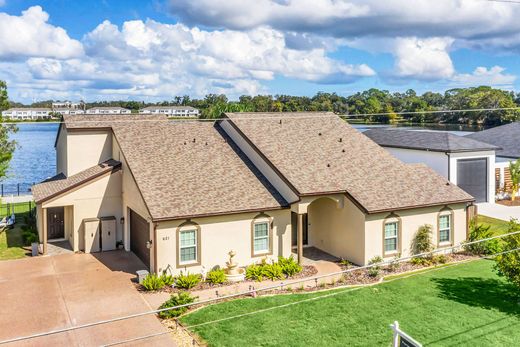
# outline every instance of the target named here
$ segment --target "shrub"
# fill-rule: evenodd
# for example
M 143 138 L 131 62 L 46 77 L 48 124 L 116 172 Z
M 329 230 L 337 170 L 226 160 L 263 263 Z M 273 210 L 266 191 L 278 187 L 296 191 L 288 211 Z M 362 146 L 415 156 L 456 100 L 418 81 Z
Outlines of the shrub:
M 510 251 L 513 252 L 506 253 L 499 255 L 495 258 L 495 270 L 499 276 L 504 277 L 511 283 L 520 288 L 520 251 L 512 251 L 513 250 L 520 248 L 520 234 L 516 234 L 508 236 L 503 239 L 503 245 L 504 243 L 503 252 Z M 520 231 L 520 223 L 515 219 L 511 219 L 509 224 L 508 233 Z
M 292 256 L 285 258 L 281 256 L 279 258 L 278 263 L 281 267 L 283 274 L 284 274 L 288 277 L 294 276 L 302 271 L 302 267 L 297 263 Z
M 199 284 L 201 280 L 201 276 L 198 274 L 193 274 L 189 273 L 189 272 L 185 274 L 184 275 L 182 271 L 176 278 L 176 287 L 183 289 L 190 289 L 194 287 L 198 284 Z
M 261 281 L 263 280 L 263 274 L 264 276 L 263 269 L 263 265 L 251 264 L 253 265 L 249 265 L 246 269 L 246 278 L 250 280 Z
M 164 285 L 167 286 L 171 286 L 174 284 L 175 280 L 174 276 L 170 275 L 172 274 L 166 274 L 164 271 L 162 275 L 160 278 Z
M 271 264 L 267 264 L 263 265 L 263 276 L 264 276 L 269 279 L 274 281 L 275 280 L 282 279 L 285 277 L 281 266 L 277 263 L 273 263 Z
M 209 271 L 206 277 L 206 281 L 209 283 L 214 284 L 221 284 L 225 282 L 226 282 L 226 275 L 224 270 L 222 269 L 214 269 L 210 271 Z
M 418 254 L 425 253 L 429 252 L 433 250 L 432 237 L 432 225 L 425 224 L 419 228 L 412 242 L 412 248 L 413 254 Z
M 398 270 L 400 265 L 398 261 L 399 260 L 401 255 L 400 254 L 396 254 L 392 262 L 388 265 L 388 269 L 393 272 L 394 272 Z
M 193 303 L 197 298 L 190 295 L 189 292 L 178 292 L 180 293 L 175 293 L 171 295 L 170 299 L 163 303 L 158 309 L 162 309 L 172 307 Z M 164 319 L 177 317 L 181 315 L 187 311 L 189 307 L 182 307 L 178 308 L 159 312 L 159 317 Z
M 143 280 L 142 285 L 146 291 L 155 291 L 160 289 L 164 287 L 164 284 L 161 278 L 155 274 L 148 274 L 144 280 Z
M 477 255 L 486 255 L 498 253 L 501 251 L 500 241 L 497 239 L 487 241 L 473 244 L 465 245 L 464 248 L 467 252 Z M 470 232 L 468 236 L 468 242 L 476 241 L 491 237 L 494 235 L 490 230 L 490 226 L 485 226 L 482 224 L 478 224 L 473 221 L 470 224 Z
M 431 260 L 430 258 L 422 257 L 413 257 L 410 261 L 413 265 L 426 266 L 431 265 Z
M 348 269 L 352 267 L 353 264 L 349 261 L 345 259 L 341 258 L 340 260 L 340 264 L 344 266 Z
M 375 265 L 369 268 L 368 267 L 367 274 L 371 277 L 376 277 L 379 275 L 380 271 L 380 266 L 374 264 L 378 264 L 382 262 L 384 262 L 383 261 L 382 257 L 378 256 L 376 256 L 369 260 L 369 265 Z

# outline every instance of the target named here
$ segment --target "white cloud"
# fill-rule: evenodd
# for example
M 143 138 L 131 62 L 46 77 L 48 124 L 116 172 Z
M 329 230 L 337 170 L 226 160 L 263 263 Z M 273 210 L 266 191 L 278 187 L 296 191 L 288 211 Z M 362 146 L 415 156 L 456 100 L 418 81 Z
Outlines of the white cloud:
M 482 85 L 500 87 L 511 87 L 515 81 L 517 77 L 513 75 L 505 73 L 504 74 L 505 68 L 498 66 L 494 66 L 489 69 L 485 67 L 478 67 L 470 74 L 458 74 L 453 77 L 452 81 L 462 86 L 480 86 Z
M 435 80 L 449 78 L 454 74 L 454 68 L 450 57 L 448 51 L 453 42 L 452 38 L 438 38 L 420 39 L 414 37 L 410 38 L 400 38 L 395 41 L 394 53 L 396 61 L 394 74 L 400 77 L 428 80 Z
M 47 23 L 49 16 L 40 6 L 34 6 L 22 12 L 22 16 L 11 16 L 5 13 L 0 13 L 0 43 L 0 57 L 3 59 L 15 59 L 30 56 L 64 58 L 77 57 L 83 54 L 82 46 L 80 42 L 69 37 L 64 29 L 52 25 Z

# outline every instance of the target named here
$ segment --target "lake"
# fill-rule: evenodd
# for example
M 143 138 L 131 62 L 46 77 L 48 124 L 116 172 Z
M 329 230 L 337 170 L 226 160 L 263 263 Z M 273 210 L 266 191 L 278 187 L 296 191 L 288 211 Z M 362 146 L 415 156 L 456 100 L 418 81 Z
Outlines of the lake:
M 11 135 L 11 138 L 18 142 L 18 146 L 13 156 L 8 173 L 8 177 L 3 180 L 5 195 L 13 194 L 17 194 L 17 184 L 21 184 L 21 192 L 27 191 L 31 184 L 39 182 L 56 174 L 56 159 L 54 143 L 59 125 L 58 123 L 16 123 L 19 131 Z M 461 125 L 376 125 L 354 124 L 352 125 L 360 131 L 364 131 L 370 128 L 377 127 L 406 127 L 412 130 L 434 130 L 449 131 L 458 134 L 463 134 L 469 131 L 474 131 L 476 129 Z

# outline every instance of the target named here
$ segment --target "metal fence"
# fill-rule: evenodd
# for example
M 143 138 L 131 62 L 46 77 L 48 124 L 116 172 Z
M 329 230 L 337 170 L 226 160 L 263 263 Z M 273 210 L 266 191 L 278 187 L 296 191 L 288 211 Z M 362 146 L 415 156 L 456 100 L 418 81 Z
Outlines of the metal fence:
M 31 190 L 34 183 L 0 183 L 0 196 L 2 197 L 13 196 L 30 195 L 32 194 L 32 190 Z
M 35 208 L 36 204 L 32 201 L 26 201 L 28 202 L 8 203 L 4 203 L 0 204 L 0 219 L 6 216 L 10 216 L 14 213 L 17 217 L 24 214 L 29 214 L 31 217 L 34 213 Z

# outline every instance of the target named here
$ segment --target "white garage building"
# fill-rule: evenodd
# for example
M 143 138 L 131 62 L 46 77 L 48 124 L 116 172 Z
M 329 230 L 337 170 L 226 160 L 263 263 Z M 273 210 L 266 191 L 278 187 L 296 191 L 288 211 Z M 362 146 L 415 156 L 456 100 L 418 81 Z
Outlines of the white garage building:
M 476 202 L 494 202 L 495 192 L 495 151 L 501 149 L 499 147 L 465 137 L 446 132 L 434 131 L 422 131 L 378 128 L 369 130 L 363 133 L 403 162 L 410 163 L 424 163 L 476 198 Z

